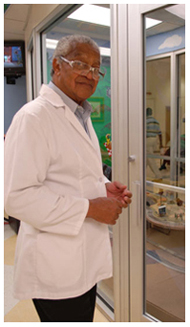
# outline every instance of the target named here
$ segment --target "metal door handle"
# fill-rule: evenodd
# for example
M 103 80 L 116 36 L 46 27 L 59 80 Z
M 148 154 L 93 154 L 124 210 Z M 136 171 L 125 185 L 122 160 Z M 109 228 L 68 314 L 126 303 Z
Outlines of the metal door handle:
M 129 162 L 134 162 L 136 160 L 136 156 L 134 155 L 132 155 L 128 157 Z
M 141 213 L 142 215 L 141 208 L 141 186 L 140 181 L 135 181 L 134 183 L 133 181 L 135 191 L 136 207 L 136 226 L 139 226 L 140 225 Z

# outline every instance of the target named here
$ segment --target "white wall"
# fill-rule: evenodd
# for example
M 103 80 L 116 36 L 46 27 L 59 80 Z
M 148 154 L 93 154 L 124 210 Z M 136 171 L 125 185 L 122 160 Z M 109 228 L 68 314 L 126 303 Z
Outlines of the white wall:
M 26 76 L 22 76 L 17 79 L 16 80 L 16 84 L 7 84 L 6 79 L 6 77 L 4 77 L 4 133 L 5 135 L 11 123 L 12 119 L 15 114 L 26 102 Z
M 33 30 L 43 22 L 47 17 L 51 15 L 54 10 L 60 5 L 56 4 L 32 4 L 30 10 L 28 17 L 28 21 L 25 30 L 25 43 L 26 65 L 26 85 L 27 101 L 33 100 L 32 99 L 32 91 L 31 93 L 32 88 L 31 84 L 32 80 L 31 71 L 31 59 L 30 54 L 28 49 L 29 43 L 33 35 Z M 33 49 L 35 54 L 34 59 L 34 71 L 40 73 L 39 62 L 40 58 L 40 54 L 37 54 L 36 38 L 33 41 Z M 36 90 L 35 86 L 38 78 L 36 72 L 33 78 L 34 80 L 34 87 Z M 34 96 L 38 96 L 38 90 L 35 95 L 35 90 L 34 92 Z

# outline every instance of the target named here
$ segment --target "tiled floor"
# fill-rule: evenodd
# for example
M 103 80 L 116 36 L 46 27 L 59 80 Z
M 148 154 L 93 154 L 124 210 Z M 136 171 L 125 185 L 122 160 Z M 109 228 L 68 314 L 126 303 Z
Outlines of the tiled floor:
M 31 300 L 25 300 L 21 301 L 14 299 L 12 295 L 13 279 L 13 273 L 14 257 L 16 241 L 17 236 L 13 230 L 9 225 L 10 224 L 5 224 L 4 227 L 4 322 L 38 322 L 40 321 L 37 314 L 35 309 Z M 96 307 L 95 311 L 94 322 L 109 322 Z
M 184 321 L 184 316 L 185 282 L 184 277 L 184 260 L 180 259 L 184 257 L 184 233 L 179 231 L 171 231 L 169 235 L 167 235 L 151 228 L 147 230 L 147 243 L 146 248 L 147 252 L 146 261 L 146 272 L 147 312 L 150 313 L 162 321 L 177 321 Z M 5 284 L 4 315 L 4 322 L 40 322 L 31 300 L 19 301 L 13 298 L 12 294 L 13 278 L 13 273 L 14 255 L 17 236 L 9 225 L 5 225 L 4 228 L 5 233 L 4 248 L 5 255 L 4 260 L 4 267 L 5 271 L 4 280 Z M 94 322 L 109 322 L 96 307 Z

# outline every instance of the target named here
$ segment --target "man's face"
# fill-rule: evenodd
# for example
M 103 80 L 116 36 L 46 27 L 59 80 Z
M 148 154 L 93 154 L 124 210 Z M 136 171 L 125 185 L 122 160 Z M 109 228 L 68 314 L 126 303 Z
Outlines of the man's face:
M 73 71 L 72 67 L 66 62 L 62 61 L 60 67 L 59 75 L 58 73 L 57 75 L 55 70 L 55 84 L 67 95 L 72 99 L 79 104 L 82 104 L 82 102 L 91 96 L 95 92 L 98 82 L 98 80 L 93 79 L 93 75 L 91 71 L 85 76 L 80 75 Z M 94 48 L 87 44 L 80 44 L 80 43 L 65 56 L 65 58 L 71 61 L 74 60 L 78 60 L 88 64 L 93 67 L 100 67 L 100 57 L 99 53 Z

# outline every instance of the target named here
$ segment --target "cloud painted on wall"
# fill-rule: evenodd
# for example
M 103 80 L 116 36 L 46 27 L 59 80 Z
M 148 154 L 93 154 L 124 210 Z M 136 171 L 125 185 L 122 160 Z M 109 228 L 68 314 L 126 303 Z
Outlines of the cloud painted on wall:
M 180 37 L 180 36 L 176 34 L 172 36 L 167 38 L 159 47 L 158 49 L 160 50 L 166 48 L 171 48 L 179 46 L 182 42 L 182 37 Z

